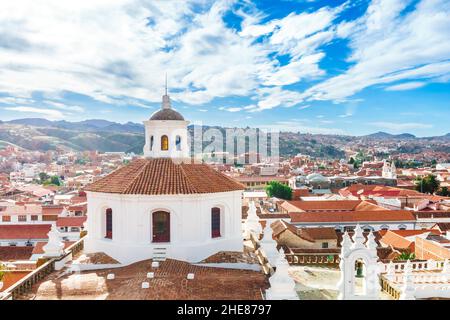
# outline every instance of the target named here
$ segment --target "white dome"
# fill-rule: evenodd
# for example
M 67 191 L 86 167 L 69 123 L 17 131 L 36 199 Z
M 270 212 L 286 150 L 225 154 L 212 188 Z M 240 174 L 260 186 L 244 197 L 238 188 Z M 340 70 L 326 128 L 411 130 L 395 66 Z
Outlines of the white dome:
M 309 181 L 319 182 L 324 181 L 325 181 L 329 180 L 322 175 L 318 173 L 313 173 L 311 174 L 310 174 L 305 178 Z

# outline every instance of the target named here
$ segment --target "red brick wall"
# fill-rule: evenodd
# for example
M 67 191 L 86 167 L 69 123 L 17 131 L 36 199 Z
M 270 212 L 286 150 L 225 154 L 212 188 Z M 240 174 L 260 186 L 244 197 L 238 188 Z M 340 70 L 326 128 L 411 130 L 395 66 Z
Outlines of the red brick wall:
M 428 240 L 422 239 L 416 236 L 415 241 L 415 255 L 417 259 L 422 259 L 426 260 L 430 259 L 439 260 L 443 260 L 447 258 L 450 259 L 450 250 L 441 246 L 438 244 Z

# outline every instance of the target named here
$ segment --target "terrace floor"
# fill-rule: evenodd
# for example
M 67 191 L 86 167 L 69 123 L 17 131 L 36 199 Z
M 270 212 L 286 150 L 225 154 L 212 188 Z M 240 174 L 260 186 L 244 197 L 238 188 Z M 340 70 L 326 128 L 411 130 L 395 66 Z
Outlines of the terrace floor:
M 52 273 L 43 281 L 35 285 L 30 293 L 22 297 L 22 299 L 74 299 L 91 300 L 100 299 L 123 300 L 155 300 L 200 299 L 261 300 L 261 291 L 268 289 L 269 285 L 264 273 L 255 271 L 196 266 L 189 263 L 175 260 L 169 259 L 160 263 L 159 268 L 152 268 L 150 259 L 119 268 L 80 272 L 69 274 L 66 269 Z M 142 289 L 140 285 L 145 281 L 149 282 L 149 289 Z M 155 272 L 155 278 L 151 279 L 146 278 L 147 272 Z M 115 280 L 105 279 L 110 272 L 115 274 Z M 192 281 L 186 279 L 188 273 L 194 273 L 195 277 Z

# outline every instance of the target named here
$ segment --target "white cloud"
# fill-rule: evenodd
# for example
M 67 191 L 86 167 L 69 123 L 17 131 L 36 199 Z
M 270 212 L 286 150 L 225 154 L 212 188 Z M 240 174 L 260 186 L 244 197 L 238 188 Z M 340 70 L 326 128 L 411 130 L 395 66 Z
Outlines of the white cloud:
M 338 128 L 334 128 L 312 127 L 304 124 L 303 121 L 279 121 L 272 124 L 267 124 L 257 125 L 256 127 L 267 130 L 281 131 L 286 132 L 299 132 L 303 133 L 322 134 L 345 134 L 344 130 Z
M 385 90 L 390 91 L 398 91 L 409 90 L 418 88 L 422 87 L 426 85 L 426 83 L 422 82 L 406 82 L 408 83 L 404 83 L 387 87 Z
M 450 64 L 448 60 L 450 53 L 450 19 L 448 19 L 450 8 L 447 0 L 423 0 L 417 4 L 415 10 L 404 14 L 400 14 L 410 2 L 402 0 L 373 0 L 365 15 L 353 22 L 355 26 L 353 33 L 341 31 L 341 35 L 349 37 L 352 51 L 349 62 L 355 63 L 345 73 L 333 77 L 306 90 L 305 94 L 308 100 L 333 100 L 342 101 L 369 86 L 408 79 L 418 79 L 432 81 L 437 81 L 450 73 Z
M 434 127 L 430 124 L 422 123 L 405 123 L 385 122 L 372 122 L 368 124 L 378 127 L 378 128 L 390 130 L 394 132 L 401 132 L 405 130 L 424 129 L 428 129 Z
M 240 107 L 228 107 L 230 108 L 226 108 L 222 109 L 225 111 L 232 112 L 238 112 L 244 109 Z
M 64 117 L 64 115 L 60 111 L 51 109 L 39 108 L 33 107 L 20 106 L 16 107 L 6 107 L 3 109 L 16 112 L 27 113 L 36 113 L 47 117 L 52 120 L 65 118 Z
M 59 102 L 49 101 L 43 101 L 48 105 L 50 105 L 58 109 L 74 112 L 83 112 L 85 111 L 83 107 L 78 106 L 68 105 Z
M 14 104 L 38 106 L 31 99 L 31 92 L 41 91 L 46 100 L 58 101 L 51 107 L 70 112 L 80 112 L 83 107 L 65 103 L 62 92 L 75 92 L 109 104 L 153 108 L 147 104 L 159 102 L 163 91 L 164 75 L 168 71 L 170 93 L 173 99 L 184 103 L 199 105 L 209 102 L 215 98 L 245 96 L 255 100 L 255 104 L 243 111 L 252 112 L 280 107 L 291 107 L 309 100 L 326 100 L 343 101 L 367 87 L 380 84 L 388 90 L 400 90 L 402 85 L 388 85 L 407 80 L 411 83 L 427 83 L 433 81 L 448 81 L 450 72 L 450 26 L 448 1 L 442 0 L 422 0 L 406 15 L 400 14 L 410 2 L 401 0 L 373 0 L 364 16 L 352 21 L 344 21 L 336 26 L 335 20 L 350 4 L 346 3 L 337 7 L 323 7 L 315 11 L 294 12 L 278 19 L 266 20 L 267 16 L 248 1 L 238 2 L 252 9 L 233 11 L 243 18 L 240 32 L 227 26 L 223 18 L 233 9 L 238 0 L 202 1 L 92 0 L 88 2 L 71 0 L 62 1 L 54 0 L 0 1 L 0 92 L 22 100 L 10 101 Z M 320 64 L 327 55 L 323 45 L 330 43 L 338 37 L 348 38 L 351 51 L 349 69 L 300 92 L 283 87 L 307 80 L 321 80 L 328 74 Z M 0 103 L 7 101 L 0 97 Z

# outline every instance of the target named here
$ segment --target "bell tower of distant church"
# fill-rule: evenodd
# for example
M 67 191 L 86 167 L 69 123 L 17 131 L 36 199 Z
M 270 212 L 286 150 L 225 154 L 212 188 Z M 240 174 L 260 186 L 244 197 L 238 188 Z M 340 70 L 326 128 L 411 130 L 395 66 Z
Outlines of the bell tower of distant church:
M 145 143 L 143 151 L 145 157 L 152 158 L 165 158 L 184 159 L 189 157 L 188 137 L 187 128 L 189 121 L 185 121 L 184 117 L 178 112 L 171 107 L 171 102 L 167 90 L 167 76 L 166 74 L 165 93 L 162 98 L 162 104 L 161 109 L 154 113 L 149 120 L 144 121 L 145 131 Z
M 390 165 L 388 163 L 385 159 L 384 162 L 382 170 L 382 176 L 383 178 L 392 179 L 397 179 L 396 167 L 394 161 L 392 161 Z

